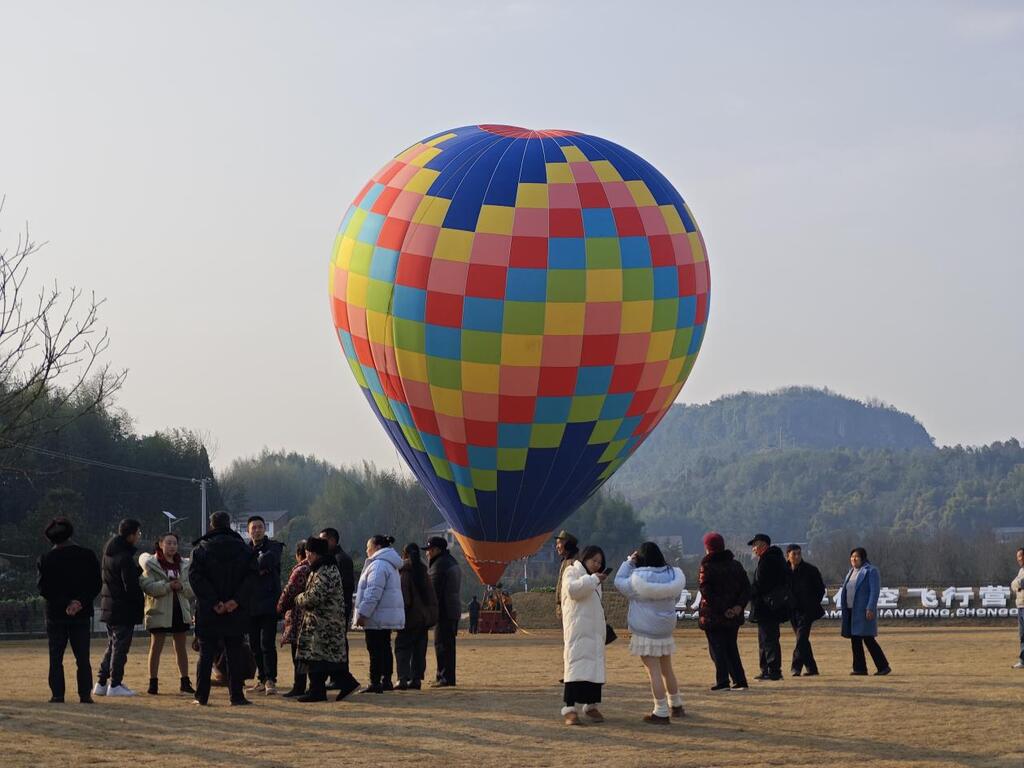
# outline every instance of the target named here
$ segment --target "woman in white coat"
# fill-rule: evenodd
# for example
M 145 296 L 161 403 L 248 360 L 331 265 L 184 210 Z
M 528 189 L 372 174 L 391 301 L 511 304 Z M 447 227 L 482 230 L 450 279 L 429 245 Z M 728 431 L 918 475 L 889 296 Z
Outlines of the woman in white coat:
M 360 693 L 380 693 L 393 690 L 392 678 L 394 663 L 391 641 L 391 630 L 402 630 L 405 625 L 405 607 L 399 570 L 403 563 L 401 556 L 391 546 L 395 540 L 392 536 L 376 535 L 367 540 L 366 551 L 367 557 L 359 578 L 355 600 L 355 625 L 364 629 L 365 640 L 370 659 L 370 683 Z
M 669 725 L 671 716 L 680 717 L 684 715 L 683 701 L 672 666 L 672 654 L 674 650 L 673 631 L 676 625 L 676 604 L 685 585 L 685 577 L 679 568 L 668 566 L 660 549 L 654 542 L 644 542 L 621 566 L 615 578 L 615 586 L 629 601 L 627 622 L 631 633 L 630 654 L 640 657 L 649 675 L 654 703 L 654 711 L 643 718 L 645 722 L 657 725 Z
M 587 546 L 579 558 L 564 570 L 561 585 L 561 608 L 564 638 L 564 705 L 561 712 L 566 725 L 581 725 L 581 715 L 593 722 L 603 722 L 604 718 L 596 707 L 601 701 L 601 688 L 605 681 L 605 656 L 606 620 L 601 600 L 603 583 L 606 578 L 604 553 L 598 546 Z

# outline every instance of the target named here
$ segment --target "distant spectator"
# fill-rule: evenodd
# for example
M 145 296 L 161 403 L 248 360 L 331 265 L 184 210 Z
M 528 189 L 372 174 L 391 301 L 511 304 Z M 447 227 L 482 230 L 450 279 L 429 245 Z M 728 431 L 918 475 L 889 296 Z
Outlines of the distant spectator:
M 1024 669 L 1024 546 L 1016 550 L 1016 560 L 1020 568 L 1017 577 L 1012 581 L 1011 586 L 1015 596 L 1015 602 L 1018 612 L 1018 620 L 1020 651 L 1018 660 L 1013 666 L 1014 669 Z
M 790 595 L 789 582 L 789 571 L 781 549 L 773 545 L 768 535 L 761 533 L 756 535 L 748 543 L 757 562 L 751 588 L 751 601 L 750 620 L 758 625 L 758 641 L 760 674 L 753 679 L 764 681 L 777 681 L 782 679 L 781 666 L 780 624 L 789 618 Z
M 293 687 L 282 696 L 288 698 L 296 698 L 306 693 L 307 674 L 300 670 L 296 659 L 297 635 L 302 617 L 302 609 L 296 605 L 296 597 L 305 590 L 311 569 L 307 560 L 307 546 L 305 541 L 301 541 L 296 545 L 295 556 L 296 563 L 292 568 L 289 579 L 278 600 L 277 611 L 284 619 L 280 645 L 289 645 L 293 667 Z
M 877 603 L 880 592 L 880 573 L 868 560 L 866 549 L 859 547 L 852 550 L 850 557 L 851 568 L 844 580 L 839 599 L 842 610 L 842 636 L 851 639 L 853 658 L 853 668 L 850 675 L 868 675 L 864 650 L 866 644 L 876 667 L 876 675 L 882 676 L 890 674 L 891 669 L 885 655 L 877 641 Z
M 195 694 L 190 680 L 187 650 L 187 632 L 192 623 L 191 601 L 193 594 L 188 581 L 189 561 L 183 560 L 179 551 L 179 538 L 176 533 L 166 532 L 158 538 L 155 547 L 155 554 L 145 553 L 139 557 L 142 574 L 139 584 L 146 596 L 144 624 L 151 637 L 149 655 L 149 694 L 157 696 L 160 659 L 167 635 L 172 636 L 180 678 L 179 692 Z
M 28 632 L 28 624 L 30 617 L 30 611 L 28 602 L 23 602 L 18 611 L 18 619 L 21 632 Z
M 403 562 L 401 556 L 393 549 L 394 537 L 376 534 L 368 540 L 366 546 L 366 558 L 358 581 L 356 593 L 355 625 L 364 629 L 365 641 L 370 658 L 370 681 L 362 693 L 382 693 L 394 689 L 392 679 L 394 663 L 391 641 L 391 630 L 399 630 L 405 627 L 405 610 L 399 570 Z
M 581 715 L 596 723 L 604 722 L 604 717 L 596 706 L 602 702 L 602 687 L 606 680 L 605 651 L 607 626 L 602 603 L 602 585 L 606 578 L 604 554 L 600 547 L 590 545 L 584 549 L 578 560 L 574 559 L 564 570 L 561 594 L 563 630 L 563 706 L 560 711 L 565 724 L 571 726 L 582 725 Z
M 306 703 L 327 701 L 326 680 L 330 672 L 339 670 L 345 651 L 344 603 L 341 578 L 335 559 L 330 556 L 328 543 L 323 539 L 314 537 L 307 540 L 306 550 L 310 573 L 304 591 L 296 597 L 295 603 L 302 613 L 296 641 L 296 658 L 300 669 L 309 676 L 309 691 L 295 700 Z
M 723 537 L 718 532 L 709 532 L 704 538 L 705 555 L 701 562 L 699 572 L 699 588 L 701 595 L 698 613 L 698 626 L 706 633 L 710 657 L 715 665 L 716 681 L 711 690 L 717 692 L 730 690 L 730 677 L 733 690 L 742 691 L 747 690 L 748 684 L 737 643 L 738 631 L 745 620 L 744 609 L 750 598 L 750 583 L 746 571 L 725 546 Z
M 438 611 L 436 595 L 430 582 L 426 565 L 422 561 L 421 550 L 416 543 L 408 543 L 402 553 L 403 563 L 400 569 L 400 580 L 405 609 L 405 627 L 397 632 L 395 642 L 395 652 L 399 690 L 420 690 L 425 673 L 428 630 L 437 624 Z
M 90 550 L 72 543 L 73 527 L 68 518 L 58 517 L 49 523 L 44 532 L 53 547 L 38 559 L 38 589 L 45 601 L 45 621 L 49 647 L 49 685 L 51 692 L 50 703 L 63 703 L 65 694 L 63 658 L 69 642 L 76 661 L 78 694 L 81 703 L 92 703 L 91 691 L 92 673 L 89 656 L 91 619 L 94 611 L 93 605 L 102 585 L 100 564 L 95 554 Z
M 459 622 L 461 617 L 461 570 L 457 562 L 448 550 L 448 542 L 442 537 L 435 536 L 429 538 L 423 549 L 428 553 L 428 570 L 438 603 L 438 622 L 434 632 L 434 645 L 436 661 L 436 678 L 430 687 L 450 687 L 456 685 L 456 666 L 457 662 L 456 643 Z
M 819 569 L 803 559 L 801 547 L 797 544 L 788 544 L 786 552 L 786 558 L 790 567 L 790 583 L 792 595 L 791 624 L 796 637 L 791 666 L 792 676 L 814 676 L 819 674 L 810 639 L 810 635 L 813 622 L 821 618 L 824 614 L 822 603 L 826 588 Z
M 93 695 L 106 696 L 134 696 L 134 692 L 123 684 L 124 669 L 132 641 L 135 626 L 143 621 L 144 597 L 139 580 L 141 570 L 136 562 L 137 545 L 142 536 L 141 525 L 137 520 L 125 519 L 120 522 L 117 535 L 106 544 L 102 561 L 101 620 L 107 624 L 107 647 L 100 664 L 97 683 L 93 690 Z
M 230 515 L 222 510 L 211 515 L 209 532 L 195 542 L 189 572 L 189 581 L 197 600 L 195 629 L 200 653 L 197 671 L 195 702 L 201 705 L 208 705 L 212 670 L 215 658 L 222 646 L 226 663 L 231 704 L 236 706 L 252 704 L 243 694 L 244 681 L 242 663 L 243 635 L 249 630 L 249 611 L 257 578 L 257 564 L 255 555 L 239 534 L 230 528 Z
M 281 590 L 281 564 L 283 548 L 282 544 L 266 536 L 266 524 L 264 518 L 258 515 L 248 517 L 247 525 L 252 551 L 256 555 L 258 572 L 250 615 L 249 642 L 256 659 L 258 674 L 258 680 L 249 691 L 271 695 L 276 695 L 277 665 L 276 631 L 278 622 L 277 605 Z
M 555 548 L 560 564 L 555 586 L 555 608 L 556 616 L 561 617 L 561 591 L 564 573 L 567 567 L 575 561 L 579 552 L 578 541 L 574 535 L 563 529 L 555 539 Z
M 643 542 L 621 565 L 615 579 L 615 586 L 629 601 L 627 621 L 631 636 L 629 648 L 631 655 L 640 657 L 649 677 L 654 703 L 653 711 L 643 718 L 646 723 L 658 725 L 668 725 L 671 717 L 684 717 L 683 700 L 672 665 L 672 654 L 675 648 L 673 633 L 677 622 L 676 605 L 687 582 L 681 569 L 668 565 L 661 550 L 655 542 Z
M 476 595 L 474 595 L 468 605 L 469 631 L 470 634 L 474 634 L 478 633 L 479 617 L 481 606 Z

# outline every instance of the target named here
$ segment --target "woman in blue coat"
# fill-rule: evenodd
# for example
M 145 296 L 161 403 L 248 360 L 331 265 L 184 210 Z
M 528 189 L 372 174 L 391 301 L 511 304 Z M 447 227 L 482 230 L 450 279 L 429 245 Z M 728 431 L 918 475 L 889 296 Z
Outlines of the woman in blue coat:
M 889 675 L 891 669 L 885 655 L 877 641 L 877 605 L 880 589 L 880 572 L 868 561 L 866 549 L 859 547 L 852 550 L 850 557 L 851 568 L 844 581 L 839 600 L 842 613 L 842 636 L 851 639 L 853 658 L 853 668 L 851 675 L 868 675 L 864 649 L 866 644 L 877 669 L 876 676 Z

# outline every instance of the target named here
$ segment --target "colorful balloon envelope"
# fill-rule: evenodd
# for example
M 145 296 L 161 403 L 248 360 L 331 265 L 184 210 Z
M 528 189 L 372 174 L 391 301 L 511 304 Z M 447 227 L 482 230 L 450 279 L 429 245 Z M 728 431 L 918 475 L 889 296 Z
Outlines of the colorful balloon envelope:
M 495 584 L 509 562 L 534 553 L 560 524 L 616 471 L 658 424 L 683 387 L 701 346 L 709 308 L 709 271 L 704 243 L 688 205 L 664 176 L 639 156 L 603 138 L 570 131 L 479 125 L 448 130 L 414 144 L 385 165 L 361 190 L 342 220 L 335 242 L 329 277 L 333 319 L 348 362 L 373 411 L 454 532 L 467 559 L 484 583 Z

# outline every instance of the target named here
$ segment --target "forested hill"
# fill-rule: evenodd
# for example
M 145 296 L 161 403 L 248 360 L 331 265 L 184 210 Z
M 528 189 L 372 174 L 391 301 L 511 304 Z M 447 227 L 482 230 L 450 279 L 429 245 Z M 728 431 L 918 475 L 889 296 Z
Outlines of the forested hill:
M 700 457 L 729 458 L 782 449 L 805 449 L 814 450 L 851 449 L 934 450 L 933 440 L 924 427 L 913 416 L 880 403 L 863 403 L 826 390 L 794 387 L 770 393 L 743 393 L 727 396 L 705 405 L 674 405 L 649 439 L 612 479 L 609 487 L 629 497 L 669 485 Z

